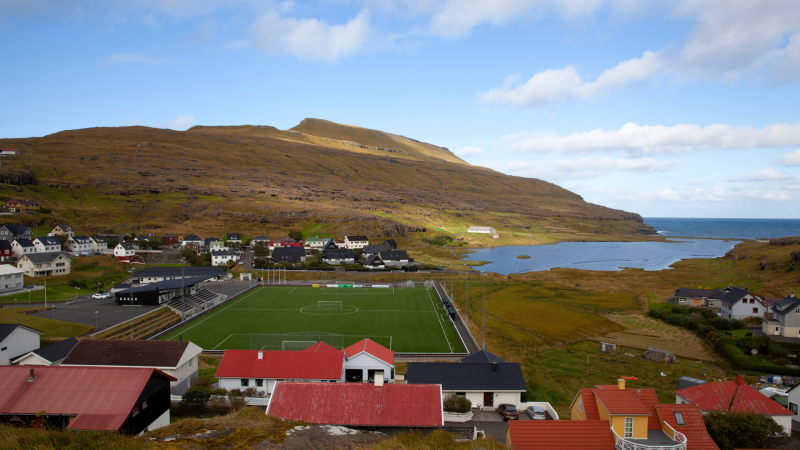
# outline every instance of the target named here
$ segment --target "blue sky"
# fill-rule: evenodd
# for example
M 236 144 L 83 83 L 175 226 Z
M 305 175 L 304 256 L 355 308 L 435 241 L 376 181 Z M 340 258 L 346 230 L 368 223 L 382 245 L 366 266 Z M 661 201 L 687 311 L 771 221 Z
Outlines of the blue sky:
M 0 100 L 0 138 L 40 136 L 66 129 L 132 124 L 183 129 L 196 125 L 262 124 L 287 129 L 309 116 L 396 133 L 448 147 L 469 162 L 517 176 L 542 178 L 578 193 L 588 201 L 649 216 L 690 217 L 800 218 L 800 1 L 715 0 L 562 0 L 356 0 L 284 1 L 226 0 L 0 0 L 0 60 L 4 62 Z

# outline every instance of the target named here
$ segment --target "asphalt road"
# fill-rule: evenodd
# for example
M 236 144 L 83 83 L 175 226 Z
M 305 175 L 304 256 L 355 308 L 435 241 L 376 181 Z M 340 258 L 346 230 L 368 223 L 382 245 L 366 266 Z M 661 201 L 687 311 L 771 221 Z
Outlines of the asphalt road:
M 109 328 L 158 308 L 164 305 L 142 306 L 118 306 L 112 297 L 108 299 L 89 299 L 66 305 L 62 303 L 54 303 L 55 309 L 31 314 L 35 316 L 94 326 L 97 324 L 98 330 Z
M 254 252 L 250 250 L 243 252 L 244 254 L 243 263 L 244 261 L 243 267 L 245 270 L 250 271 L 254 270 L 253 264 L 254 260 Z

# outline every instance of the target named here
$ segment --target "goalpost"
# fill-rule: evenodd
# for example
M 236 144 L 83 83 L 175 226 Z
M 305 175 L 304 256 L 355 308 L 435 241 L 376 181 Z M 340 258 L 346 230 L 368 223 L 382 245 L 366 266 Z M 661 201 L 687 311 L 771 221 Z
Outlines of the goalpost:
M 318 301 L 318 309 L 342 309 L 342 302 L 340 301 Z
M 286 351 L 301 351 L 306 349 L 318 343 L 315 341 L 282 341 L 281 350 Z

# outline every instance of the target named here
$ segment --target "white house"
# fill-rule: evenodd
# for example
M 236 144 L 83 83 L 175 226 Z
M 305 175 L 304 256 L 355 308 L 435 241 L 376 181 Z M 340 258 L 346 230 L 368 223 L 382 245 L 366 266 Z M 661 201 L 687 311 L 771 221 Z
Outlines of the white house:
M 108 249 L 108 242 L 106 238 L 98 236 L 90 236 L 91 245 L 91 249 L 93 253 L 97 254 L 101 254 L 105 253 Z
M 51 235 L 55 236 L 59 235 L 63 236 L 72 237 L 75 235 L 75 231 L 70 225 L 66 224 L 57 224 L 53 229 L 50 234 Z
M 408 255 L 406 251 L 382 251 L 378 253 L 380 258 L 386 266 L 405 266 L 409 264 L 409 259 Z
M 198 377 L 199 363 L 199 356 L 204 349 L 188 341 L 135 340 L 96 339 L 82 339 L 71 351 L 61 364 L 63 366 L 94 366 L 117 367 L 146 367 L 158 369 L 178 380 L 170 382 L 172 395 L 182 395 L 189 387 L 190 379 Z
M 228 263 L 228 261 L 233 260 L 234 262 L 238 262 L 240 258 L 238 252 L 233 251 L 229 250 L 215 250 L 210 252 L 211 254 L 211 264 L 214 266 L 224 265 Z
M 363 249 L 365 245 L 369 245 L 369 241 L 367 236 L 359 235 L 355 235 L 353 236 L 345 236 L 344 243 L 344 247 L 347 249 Z
M 261 235 L 255 237 L 250 241 L 250 245 L 252 246 L 257 245 L 268 246 L 270 239 L 266 236 Z
M 32 253 L 36 253 L 36 246 L 31 240 L 27 239 L 15 239 L 11 244 L 12 248 L 12 252 L 15 257 L 19 258 L 24 255 Z
M 14 358 L 11 363 L 15 365 L 44 366 L 51 366 L 60 365 L 79 341 L 71 337 L 45 347 L 36 349 L 20 355 Z
M 128 261 L 132 260 L 135 256 L 135 249 L 131 243 L 125 242 L 121 242 L 113 249 L 114 256 L 123 261 Z
M 62 250 L 60 241 L 54 237 L 50 236 L 45 237 L 38 237 L 32 241 L 38 253 L 53 252 L 59 252 Z
M 236 233 L 227 233 L 225 241 L 229 244 L 233 243 L 237 243 L 241 244 L 242 242 L 242 234 Z
M 91 255 L 92 251 L 92 245 L 91 241 L 88 237 L 84 236 L 72 236 L 66 241 L 66 245 L 70 252 L 83 256 Z
M 394 379 L 393 375 L 394 367 L 394 352 L 369 339 L 365 339 L 344 349 L 346 357 L 345 364 L 346 376 L 348 381 L 354 381 L 350 378 L 356 376 L 360 381 L 365 382 L 371 379 L 375 379 L 375 373 L 379 372 L 383 374 L 383 379 L 388 381 Z
M 340 264 L 353 264 L 355 261 L 355 255 L 353 249 L 334 249 L 330 250 L 323 250 L 323 261 L 327 264 L 335 265 Z
M 494 238 L 498 238 L 499 236 L 495 228 L 491 227 L 471 226 L 468 229 L 468 233 L 489 234 Z
M 324 343 L 320 343 L 303 351 L 226 350 L 215 376 L 219 379 L 219 387 L 229 390 L 253 387 L 267 394 L 272 394 L 277 381 L 345 382 L 345 353 Z
M 792 422 L 797 416 L 798 395 L 789 394 L 790 409 L 795 404 L 793 411 L 788 410 L 770 398 L 744 382 L 742 374 L 737 376 L 735 381 L 713 381 L 675 391 L 677 404 L 684 404 L 689 403 L 697 405 L 703 414 L 709 411 L 743 411 L 770 416 L 777 423 L 782 426 L 787 433 L 791 434 L 791 428 Z
M 49 252 L 47 253 L 32 253 L 24 255 L 17 261 L 17 268 L 23 270 L 25 275 L 33 277 L 47 276 L 68 275 L 71 271 L 71 260 L 64 252 Z
M 311 249 L 321 250 L 328 242 L 332 242 L 332 238 L 309 237 L 305 240 L 304 245 L 306 248 Z
M 746 289 L 729 286 L 730 291 L 720 298 L 721 308 L 721 317 L 731 319 L 741 319 L 749 317 L 765 317 L 768 308 L 764 303 L 762 299 L 752 294 Z
M 0 267 L 0 292 L 9 292 L 23 289 L 24 285 L 24 272 L 20 269 L 10 264 L 2 264 Z
M 185 236 L 181 243 L 181 247 L 182 247 L 190 243 L 196 244 L 199 248 L 202 248 L 204 241 L 198 236 L 193 234 L 191 235 Z
M 11 359 L 20 355 L 34 350 L 40 348 L 40 337 L 43 333 L 37 330 L 18 324 L 0 324 L 0 365 L 9 365 Z

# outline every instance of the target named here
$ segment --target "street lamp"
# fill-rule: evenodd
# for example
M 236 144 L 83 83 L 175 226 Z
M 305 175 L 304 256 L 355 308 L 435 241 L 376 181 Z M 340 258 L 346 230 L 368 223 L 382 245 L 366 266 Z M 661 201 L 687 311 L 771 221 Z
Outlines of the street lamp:
M 79 288 L 77 287 L 75 287 L 76 291 L 76 303 L 78 299 L 78 292 Z
M 17 311 L 17 300 L 16 298 L 14 299 L 15 303 L 15 314 Z
M 98 315 L 97 317 L 98 311 L 95 311 L 96 319 L 96 332 L 98 329 Z
M 478 408 L 477 414 L 478 418 L 477 423 L 478 421 L 477 429 L 480 429 L 480 419 L 481 405 L 482 407 L 481 403 L 477 403 L 477 410 Z M 477 433 L 476 434 L 477 436 Z

